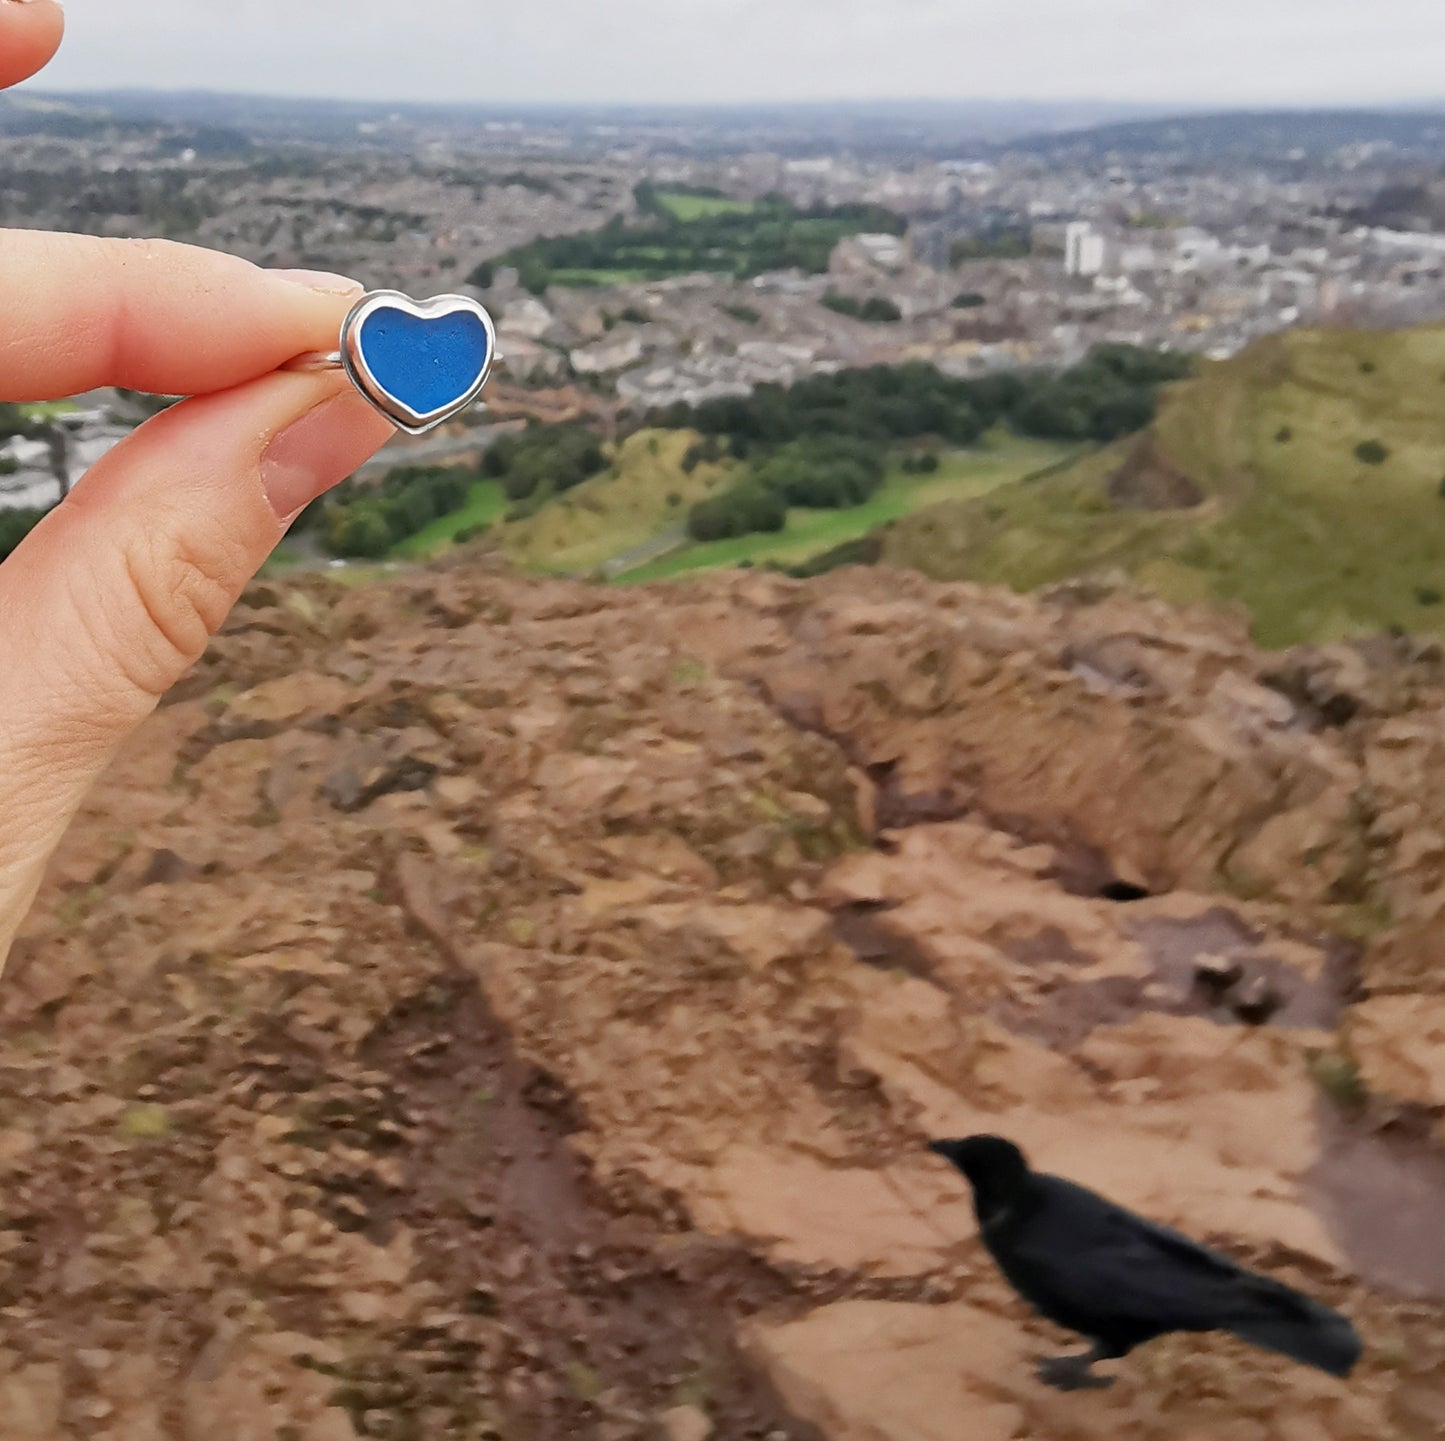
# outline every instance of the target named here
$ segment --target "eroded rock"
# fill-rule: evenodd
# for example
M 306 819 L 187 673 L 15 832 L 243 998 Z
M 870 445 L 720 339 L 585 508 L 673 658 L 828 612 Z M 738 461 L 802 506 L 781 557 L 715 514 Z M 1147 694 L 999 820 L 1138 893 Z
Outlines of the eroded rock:
M 36 1435 L 147 1441 L 177 1420 L 212 1435 L 238 1412 L 257 1438 L 344 1441 L 352 1434 L 683 1435 L 934 1436 L 1200 1436 L 1216 1441 L 1342 1441 L 1430 1415 L 1420 1377 L 1445 1361 L 1445 1323 L 1431 1269 L 1409 1307 L 1396 1300 L 1402 1257 L 1372 1247 L 1356 1216 L 1397 1214 L 1412 1238 L 1440 1229 L 1411 1179 L 1342 1146 L 1316 1057 L 1358 1065 L 1360 1090 L 1426 1111 L 1443 1106 L 1437 954 L 1445 899 L 1445 736 L 1437 674 L 1399 649 L 1258 657 L 1237 623 L 1083 586 L 1041 600 L 859 571 L 807 585 L 760 574 L 647 593 L 507 577 L 462 565 L 343 593 L 316 577 L 256 598 L 90 797 L 56 862 L 0 996 L 0 1401 Z M 1035 1329 L 982 1254 L 966 1191 L 923 1143 L 977 1129 L 1012 1135 L 1037 1160 L 1350 1309 L 1373 1347 L 1349 1389 L 1225 1343 L 1165 1342 L 1120 1366 L 1116 1391 L 1063 1404 L 1033 1383 L 1027 1356 L 1060 1343 Z M 727 1359 L 740 1335 L 788 1405 L 779 1410 Z M 1320 1179 L 1329 1156 L 1396 1189 L 1358 1194 Z M 1226 1004 L 1259 984 L 1281 1001 L 1246 1027 Z

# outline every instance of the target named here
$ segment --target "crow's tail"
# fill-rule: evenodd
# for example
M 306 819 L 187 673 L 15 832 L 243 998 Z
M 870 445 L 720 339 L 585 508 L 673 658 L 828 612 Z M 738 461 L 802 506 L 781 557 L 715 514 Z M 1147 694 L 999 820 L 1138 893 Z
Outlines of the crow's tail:
M 1252 1290 L 1251 1305 L 1223 1328 L 1245 1341 L 1340 1377 L 1348 1376 L 1362 1353 L 1362 1341 L 1348 1318 L 1279 1283 L 1266 1282 Z

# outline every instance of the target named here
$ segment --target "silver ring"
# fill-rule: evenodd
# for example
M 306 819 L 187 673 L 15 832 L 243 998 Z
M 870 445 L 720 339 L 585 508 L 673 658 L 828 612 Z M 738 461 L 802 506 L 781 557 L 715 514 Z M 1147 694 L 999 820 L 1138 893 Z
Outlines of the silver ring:
M 314 351 L 302 354 L 282 364 L 280 370 L 294 372 L 322 372 L 346 368 L 342 354 L 338 351 L 324 352 Z M 501 364 L 505 362 L 506 357 L 498 350 L 493 357 L 494 363 Z
M 302 354 L 286 362 L 279 368 L 284 371 L 305 372 L 317 372 L 344 369 L 343 359 L 339 351 L 326 352 L 315 351 Z
M 420 303 L 397 291 L 375 291 L 361 296 L 342 323 L 339 350 L 306 352 L 283 363 L 278 369 L 294 372 L 344 371 L 358 392 L 396 427 L 413 435 L 422 435 L 476 403 L 495 363 L 500 360 L 494 322 L 484 307 L 466 295 L 442 295 Z

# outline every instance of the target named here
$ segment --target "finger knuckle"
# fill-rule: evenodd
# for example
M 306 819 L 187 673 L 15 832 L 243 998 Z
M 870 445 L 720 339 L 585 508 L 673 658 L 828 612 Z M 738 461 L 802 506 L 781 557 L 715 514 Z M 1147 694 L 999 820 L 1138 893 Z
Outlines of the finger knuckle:
M 187 540 L 159 543 L 145 539 L 126 548 L 124 563 L 134 600 L 133 636 L 120 647 L 133 684 L 156 696 L 169 688 L 202 653 L 209 639 L 220 628 L 246 576 L 245 556 L 241 547 L 216 529 Z
M 138 323 L 136 272 L 168 273 L 178 247 L 174 242 L 145 238 L 97 242 L 94 253 L 113 281 L 108 288 L 111 303 L 103 313 L 107 318 L 108 331 L 98 341 L 107 358 L 107 371 L 113 374 L 129 374 L 137 365 L 142 353 L 138 348 L 136 337 L 145 334 L 144 325 Z

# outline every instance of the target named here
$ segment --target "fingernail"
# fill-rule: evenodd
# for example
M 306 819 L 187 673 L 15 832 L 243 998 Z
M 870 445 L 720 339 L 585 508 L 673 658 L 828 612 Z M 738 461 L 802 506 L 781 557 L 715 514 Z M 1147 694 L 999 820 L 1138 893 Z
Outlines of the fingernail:
M 354 393 L 343 393 L 322 403 L 280 433 L 269 443 L 260 460 L 261 479 L 268 502 L 279 519 L 285 522 L 353 472 L 360 458 L 375 447 L 362 445 L 360 455 L 352 434 L 361 426 L 371 430 L 374 413 L 366 401 Z
M 355 280 L 335 273 L 298 269 L 277 269 L 269 272 L 285 281 L 325 293 L 344 294 L 363 291 L 364 287 Z

